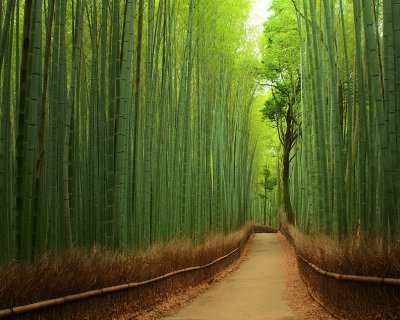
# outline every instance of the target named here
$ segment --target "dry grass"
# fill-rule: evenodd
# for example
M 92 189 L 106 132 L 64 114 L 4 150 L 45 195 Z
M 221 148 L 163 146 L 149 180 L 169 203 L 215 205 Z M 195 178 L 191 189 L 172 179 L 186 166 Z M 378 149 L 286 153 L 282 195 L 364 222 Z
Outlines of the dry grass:
M 296 256 L 292 246 L 288 242 L 282 234 L 278 234 L 277 237 L 280 242 L 282 250 L 283 269 L 285 286 L 285 294 L 289 302 L 291 308 L 299 320 L 318 320 L 322 319 L 327 320 L 334 320 L 335 318 L 330 315 L 321 305 L 310 296 L 309 292 L 300 275 Z
M 133 252 L 123 255 L 113 252 L 105 252 L 94 250 L 89 254 L 85 251 L 75 250 L 56 255 L 43 256 L 32 264 L 23 264 L 11 263 L 0 266 L 0 309 L 23 305 L 49 299 L 130 282 L 138 282 L 156 277 L 175 270 L 206 264 L 230 252 L 238 247 L 250 230 L 251 226 L 246 227 L 227 236 L 219 235 L 210 236 L 200 245 L 195 245 L 190 241 L 177 240 L 163 245 L 157 245 L 143 252 Z M 108 295 L 36 313 L 29 317 L 57 319 L 109 319 L 124 313 L 147 308 L 162 301 L 166 296 L 184 287 L 188 287 L 207 280 L 234 261 L 240 256 L 241 249 L 229 258 L 209 268 L 195 272 L 183 274 L 143 287 L 112 295 Z
M 213 278 L 208 281 L 204 281 L 196 285 L 189 287 L 185 287 L 169 296 L 163 301 L 147 310 L 140 310 L 137 312 L 123 315 L 119 320 L 129 320 L 133 319 L 142 320 L 150 320 L 159 319 L 167 316 L 171 316 L 179 310 L 183 308 L 199 295 L 204 292 L 216 286 L 230 274 L 237 270 L 243 261 L 247 259 L 248 254 L 253 242 L 251 236 L 248 243 L 243 249 L 243 251 L 240 257 L 226 268 L 217 273 Z
M 384 253 L 381 249 L 380 242 L 364 240 L 350 240 L 336 241 L 326 236 L 305 236 L 292 227 L 288 228 L 298 253 L 310 262 L 327 271 L 343 274 L 383 277 L 400 278 L 400 248 L 393 248 L 390 253 Z M 394 286 L 346 281 L 341 281 L 321 275 L 311 268 L 305 263 L 298 259 L 299 268 L 303 278 L 309 287 L 318 298 L 328 305 L 330 309 L 340 316 L 349 319 L 400 319 L 400 287 Z

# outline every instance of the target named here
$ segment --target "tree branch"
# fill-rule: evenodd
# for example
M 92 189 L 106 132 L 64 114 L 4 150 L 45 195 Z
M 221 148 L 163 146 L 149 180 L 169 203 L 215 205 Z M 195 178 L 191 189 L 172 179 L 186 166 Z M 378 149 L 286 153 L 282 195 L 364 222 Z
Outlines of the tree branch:
M 302 18 L 310 23 L 303 14 L 304 13 L 301 13 L 297 6 L 296 2 L 294 1 L 296 0 L 291 0 L 293 4 L 296 11 Z

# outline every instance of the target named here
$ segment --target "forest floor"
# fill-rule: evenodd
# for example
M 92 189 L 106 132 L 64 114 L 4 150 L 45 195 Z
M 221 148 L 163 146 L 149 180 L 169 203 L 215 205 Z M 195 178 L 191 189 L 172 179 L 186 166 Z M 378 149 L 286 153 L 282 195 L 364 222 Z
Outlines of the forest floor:
M 150 312 L 139 319 L 154 319 L 162 315 L 170 314 L 164 320 L 225 319 L 236 320 L 245 319 L 276 319 L 285 320 L 304 319 L 311 320 L 322 319 L 327 320 L 334 319 L 316 302 L 309 295 L 307 289 L 301 279 L 297 267 L 297 263 L 293 251 L 281 234 L 256 234 L 250 243 L 240 265 L 233 266 L 214 283 L 193 288 L 174 297 L 163 304 L 164 312 Z

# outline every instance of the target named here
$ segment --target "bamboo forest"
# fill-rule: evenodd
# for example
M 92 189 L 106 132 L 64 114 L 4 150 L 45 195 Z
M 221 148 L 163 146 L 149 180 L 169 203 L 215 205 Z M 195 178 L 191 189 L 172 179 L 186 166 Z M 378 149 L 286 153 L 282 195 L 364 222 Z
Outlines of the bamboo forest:
M 0 318 L 26 319 L 399 319 L 400 306 L 400 0 L 5 0 L 0 2 Z M 240 282 L 249 287 L 243 294 Z

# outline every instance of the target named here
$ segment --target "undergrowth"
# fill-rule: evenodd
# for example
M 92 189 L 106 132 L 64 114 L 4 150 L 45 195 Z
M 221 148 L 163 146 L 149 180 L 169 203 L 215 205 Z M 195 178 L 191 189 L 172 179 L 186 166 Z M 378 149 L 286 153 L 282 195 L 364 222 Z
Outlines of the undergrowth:
M 250 230 L 251 226 L 247 225 L 240 230 L 227 235 L 212 235 L 207 237 L 202 244 L 196 245 L 191 240 L 176 240 L 166 244 L 159 244 L 143 251 L 134 251 L 123 254 L 115 252 L 94 249 L 89 252 L 82 250 L 76 249 L 57 254 L 46 254 L 32 263 L 8 263 L 0 266 L 0 309 L 4 309 L 68 295 L 133 282 L 139 282 L 157 277 L 176 270 L 207 264 L 236 249 L 245 238 Z M 133 289 L 116 295 L 93 299 L 97 309 L 100 298 L 104 307 L 102 312 L 112 312 L 108 316 L 100 312 L 99 318 L 110 318 L 123 311 L 113 307 L 121 302 L 130 313 L 134 309 L 147 308 L 161 299 L 165 295 L 181 287 L 193 285 L 210 278 L 222 268 L 234 261 L 241 254 L 239 252 L 228 260 L 194 274 L 185 274 L 142 288 Z M 90 310 L 91 304 L 87 302 L 85 307 L 82 303 L 74 308 L 66 307 L 58 307 L 59 310 L 49 314 L 49 318 L 59 318 L 80 319 L 84 317 L 91 319 L 98 317 Z
M 400 278 L 400 248 L 395 246 L 391 248 L 390 252 L 383 252 L 380 241 L 369 239 L 351 238 L 344 240 L 339 240 L 323 235 L 304 235 L 295 228 L 290 226 L 287 227 L 297 253 L 307 260 L 323 270 L 336 273 L 361 276 L 395 278 Z M 400 287 L 398 286 L 337 280 L 320 274 L 298 258 L 300 272 L 309 289 L 335 313 L 347 319 L 400 319 Z

